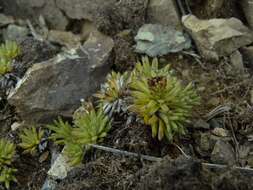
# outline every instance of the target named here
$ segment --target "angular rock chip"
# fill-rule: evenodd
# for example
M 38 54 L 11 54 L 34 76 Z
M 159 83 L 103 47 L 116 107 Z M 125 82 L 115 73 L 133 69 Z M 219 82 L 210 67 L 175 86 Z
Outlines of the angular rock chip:
M 218 164 L 234 164 L 235 162 L 235 153 L 232 146 L 227 142 L 222 140 L 218 140 L 215 145 L 211 155 L 211 159 L 213 163 Z
M 136 52 L 146 54 L 152 57 L 160 56 L 165 55 L 169 53 L 173 53 L 181 51 L 184 49 L 188 49 L 191 45 L 191 41 L 188 36 L 183 34 L 182 32 L 178 31 L 173 27 L 160 25 L 158 24 L 145 24 L 140 28 L 136 37 L 135 38 L 136 43 L 137 41 Z
M 76 35 L 71 32 L 60 31 L 56 30 L 50 30 L 48 34 L 48 39 L 50 42 L 57 43 L 64 46 L 68 47 L 69 49 L 79 47 L 81 43 L 80 44 L 81 39 L 80 36 Z
M 233 52 L 239 48 L 252 43 L 253 41 L 253 33 L 239 20 L 235 18 L 223 19 L 218 19 L 202 20 L 193 15 L 185 15 L 182 20 L 184 26 L 190 34 L 194 40 L 197 47 L 202 57 L 208 60 L 215 60 L 215 61 L 219 60 L 219 57 L 230 55 Z
M 9 95 L 8 99 L 9 103 L 15 106 L 18 113 L 24 120 L 31 123 L 36 122 L 45 123 L 50 122 L 59 115 L 69 117 L 71 116 L 75 109 L 79 107 L 80 103 L 80 99 L 84 98 L 84 99 L 91 95 L 98 90 L 101 83 L 104 82 L 105 78 L 109 71 L 111 66 L 110 55 L 114 46 L 114 43 L 112 39 L 98 32 L 96 33 L 92 33 L 84 45 L 79 49 L 73 49 L 66 53 L 61 54 L 47 61 L 35 64 L 28 70 L 22 80 L 18 82 L 17 86 Z
M 22 41 L 28 36 L 29 32 L 28 28 L 12 24 L 10 24 L 3 32 L 3 36 L 4 40 L 9 41 Z

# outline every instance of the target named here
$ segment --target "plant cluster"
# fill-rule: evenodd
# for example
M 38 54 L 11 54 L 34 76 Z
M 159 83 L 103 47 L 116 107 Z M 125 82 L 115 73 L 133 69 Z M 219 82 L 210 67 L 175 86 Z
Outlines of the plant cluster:
M 69 158 L 72 165 L 80 163 L 86 150 L 89 149 L 89 145 L 100 142 L 107 134 L 111 127 L 110 119 L 114 113 L 126 112 L 127 111 L 135 113 L 147 125 L 151 127 L 152 131 L 152 136 L 161 140 L 165 137 L 171 141 L 175 135 L 181 135 L 185 133 L 185 129 L 184 125 L 188 120 L 191 114 L 191 109 L 198 104 L 200 100 L 191 83 L 186 86 L 182 85 L 177 78 L 173 76 L 169 66 L 159 68 L 158 60 L 154 58 L 151 64 L 148 58 L 144 57 L 141 62 L 137 62 L 135 69 L 130 73 L 126 73 L 122 74 L 113 72 L 108 75 L 106 83 L 102 86 L 100 91 L 95 95 L 98 99 L 98 110 L 95 109 L 91 103 L 87 103 L 73 115 L 74 122 L 74 126 L 60 119 L 47 127 L 53 132 L 50 138 L 57 143 L 65 145 L 64 152 Z
M 38 130 L 38 132 L 34 126 L 30 128 L 24 128 L 22 131 L 19 135 L 19 136 L 21 140 L 21 144 L 20 142 L 19 146 L 24 149 L 24 153 L 30 153 L 31 155 L 35 155 L 37 152 L 38 145 L 39 145 L 41 141 L 44 134 L 44 131 L 42 130 Z
M 90 148 L 89 145 L 97 143 L 102 141 L 107 134 L 111 127 L 110 119 L 104 113 L 101 109 L 97 110 L 93 107 L 88 106 L 90 107 L 85 109 L 87 110 L 74 119 L 74 125 L 72 126 L 67 122 L 63 122 L 63 120 L 59 118 L 58 121 L 55 121 L 54 124 L 47 126 L 53 132 L 50 138 L 56 143 L 65 145 L 64 152 L 69 159 L 71 165 L 76 165 L 80 163 L 86 151 Z
M 115 83 L 112 82 L 112 73 L 108 78 L 106 84 L 102 88 L 102 89 L 97 96 L 100 103 L 104 108 L 109 105 L 108 100 L 114 100 L 109 103 L 119 101 L 124 102 L 124 98 L 132 99 L 129 106 L 128 104 L 128 111 L 135 113 L 142 119 L 145 124 L 151 126 L 152 132 L 152 136 L 162 140 L 164 136 L 170 141 L 172 140 L 175 135 L 185 134 L 185 129 L 184 125 L 188 120 L 191 114 L 191 109 L 198 104 L 200 100 L 191 83 L 184 87 L 177 78 L 173 76 L 169 64 L 162 68 L 159 68 L 158 60 L 154 58 L 151 64 L 147 57 L 143 57 L 141 62 L 137 63 L 134 70 L 130 74 L 130 80 L 123 80 L 124 84 L 122 84 L 123 88 L 115 88 Z M 121 97 L 117 94 L 127 94 L 123 91 L 129 90 L 128 96 Z M 124 75 L 117 74 L 117 78 L 123 77 Z M 110 109 L 112 112 L 114 109 Z
M 10 184 L 13 180 L 15 182 L 17 181 L 14 175 L 17 170 L 11 167 L 11 162 L 12 164 L 15 153 L 15 145 L 7 140 L 5 139 L 0 139 L 0 183 L 4 183 L 4 184 L 7 189 L 9 189 L 10 185 Z
M 4 44 L 0 45 L 0 74 L 2 75 L 4 74 L 12 71 L 12 65 L 13 59 L 14 59 L 19 55 L 21 51 L 19 46 L 18 46 L 16 42 L 6 41 Z
M 100 91 L 94 95 L 99 99 L 99 104 L 102 108 L 106 114 L 108 114 L 111 118 L 114 113 L 121 113 L 126 111 L 127 109 L 125 98 L 126 96 L 126 92 L 128 87 L 129 81 L 129 77 L 127 71 L 123 74 L 117 73 L 113 71 L 113 72 L 108 75 L 106 83 L 104 83 L 101 87 Z

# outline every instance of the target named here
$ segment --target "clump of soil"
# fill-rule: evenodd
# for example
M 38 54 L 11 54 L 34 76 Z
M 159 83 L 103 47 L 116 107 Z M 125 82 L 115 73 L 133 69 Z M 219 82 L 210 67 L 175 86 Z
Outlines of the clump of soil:
M 184 190 L 182 189 L 196 190 L 200 189 L 207 190 L 220 189 L 218 190 L 237 189 L 243 189 L 248 190 L 253 188 L 252 177 L 244 175 L 237 171 L 229 169 L 225 171 L 214 172 L 203 168 L 200 162 L 196 160 L 181 157 L 174 161 L 170 159 L 166 158 L 160 163 L 155 164 L 142 173 L 135 175 L 133 179 L 137 185 L 130 189 L 147 190 Z
M 23 155 L 20 150 L 19 159 L 18 157 L 14 163 L 14 167 L 18 170 L 16 174 L 16 177 L 18 181 L 18 184 L 13 184 L 11 188 L 13 190 L 25 190 L 29 189 L 34 190 L 40 190 L 43 185 L 47 176 L 47 172 L 50 168 L 50 164 L 49 159 L 47 161 L 40 163 L 39 161 L 39 157 L 37 156 Z

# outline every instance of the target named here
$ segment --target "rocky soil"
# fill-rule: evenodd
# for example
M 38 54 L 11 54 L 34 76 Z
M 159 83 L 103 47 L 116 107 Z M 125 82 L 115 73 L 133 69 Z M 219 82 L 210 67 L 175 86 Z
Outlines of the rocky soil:
M 119 116 L 115 118 L 111 130 L 100 146 L 110 148 L 110 151 L 93 148 L 86 154 L 81 165 L 72 169 L 61 156 L 62 146 L 55 146 L 47 138 L 47 133 L 39 153 L 34 156 L 22 154 L 22 150 L 18 147 L 14 161 L 14 167 L 18 170 L 16 174 L 17 182 L 11 184 L 11 190 L 103 190 L 134 189 L 138 190 L 203 189 L 211 190 L 220 189 L 253 189 L 253 37 L 253 0 L 166 0 L 7 0 L 0 0 L 0 39 L 1 43 L 7 40 L 16 41 L 21 48 L 21 53 L 14 62 L 13 72 L 0 76 L 0 138 L 6 138 L 16 143 L 21 142 L 17 135 L 21 129 L 32 125 L 43 128 L 59 116 L 70 122 L 74 111 L 79 108 L 82 100 L 88 99 L 97 92 L 105 80 L 108 73 L 113 70 L 121 72 L 133 69 L 136 63 L 142 56 L 157 57 L 162 65 L 170 64 L 176 76 L 184 83 L 193 82 L 202 103 L 193 110 L 191 121 L 186 127 L 188 132 L 181 138 L 177 138 L 170 144 L 166 140 L 160 141 L 152 138 L 150 128 L 138 122 L 128 122 L 128 118 Z M 126 153 L 137 153 L 134 157 Z M 0 189 L 5 189 L 0 183 Z

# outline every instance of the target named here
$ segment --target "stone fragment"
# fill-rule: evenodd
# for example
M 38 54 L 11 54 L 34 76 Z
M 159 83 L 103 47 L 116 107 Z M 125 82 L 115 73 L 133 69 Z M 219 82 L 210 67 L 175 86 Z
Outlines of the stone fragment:
M 217 61 L 220 57 L 229 55 L 233 52 L 239 48 L 252 43 L 253 41 L 253 35 L 251 31 L 239 20 L 235 18 L 223 19 L 218 19 L 202 20 L 193 15 L 185 15 L 182 20 L 183 24 L 186 29 L 190 34 L 194 40 L 197 47 L 200 53 L 204 59 Z
M 193 128 L 200 129 L 210 129 L 210 124 L 205 121 L 201 119 L 197 120 L 196 122 L 194 122 L 193 126 L 195 127 Z
M 233 68 L 236 72 L 237 73 L 243 73 L 245 69 L 244 67 L 242 54 L 237 50 L 238 51 L 236 51 L 230 55 L 230 61 L 233 67 Z
M 81 39 L 79 35 L 76 35 L 71 32 L 60 31 L 56 30 L 50 30 L 48 34 L 48 40 L 51 42 L 59 44 L 65 46 L 70 49 L 73 48 L 75 48 L 81 45 Z
M 235 154 L 232 146 L 227 142 L 222 140 L 218 140 L 215 145 L 211 155 L 211 159 L 213 163 L 218 164 L 235 164 Z
M 67 160 L 68 160 L 63 154 L 59 154 L 59 155 L 53 164 L 48 172 L 48 175 L 55 180 L 59 180 L 59 179 L 61 180 L 67 177 L 68 172 L 73 168 L 69 165 Z
M 4 40 L 7 41 L 7 40 L 10 41 L 21 41 L 23 40 L 28 36 L 29 32 L 28 28 L 11 24 L 12 25 L 8 25 L 8 27 L 4 30 L 3 35 Z
M 191 44 L 191 41 L 188 36 L 185 35 L 181 32 L 176 30 L 172 27 L 168 26 L 164 26 L 157 24 L 145 24 L 139 29 L 138 33 L 135 38 L 135 40 L 137 43 L 136 48 L 136 52 L 146 54 L 152 57 L 160 56 L 165 55 L 169 53 L 173 53 L 181 51 L 190 48 Z

